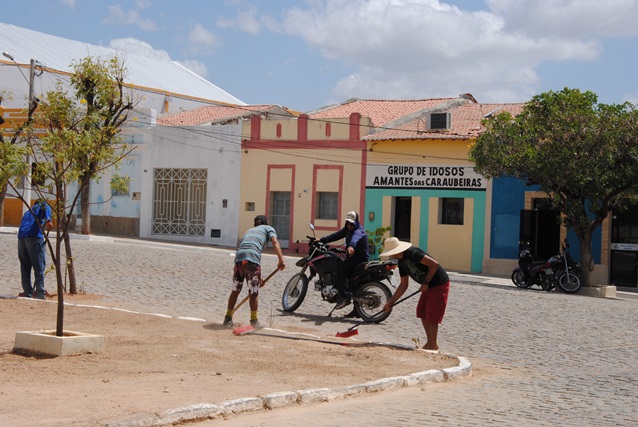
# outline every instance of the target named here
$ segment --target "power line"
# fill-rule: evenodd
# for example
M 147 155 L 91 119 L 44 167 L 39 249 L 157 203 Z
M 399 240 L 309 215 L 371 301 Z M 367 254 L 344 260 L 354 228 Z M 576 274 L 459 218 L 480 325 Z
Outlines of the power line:
M 360 164 L 360 162 L 352 161 L 347 161 L 340 157 L 341 160 L 330 157 L 323 157 L 315 155 L 303 155 L 298 153 L 292 154 L 291 150 L 318 149 L 323 147 L 320 142 L 315 143 L 303 142 L 300 143 L 296 140 L 283 140 L 259 139 L 258 142 L 275 143 L 282 142 L 294 143 L 296 146 L 290 150 L 286 150 L 260 147 L 256 149 L 290 157 L 299 158 L 313 159 L 326 161 L 343 164 Z M 205 137 L 216 138 L 216 141 L 229 145 L 234 148 L 238 147 L 237 151 L 230 151 L 233 153 L 237 153 L 241 152 L 241 142 L 237 142 L 237 139 L 231 139 L 232 134 L 225 132 L 217 132 L 214 126 L 205 131 L 200 131 L 193 127 L 181 126 L 171 126 L 167 129 L 177 128 L 187 132 L 191 132 Z M 203 147 L 186 143 L 182 141 L 168 137 L 165 133 L 159 133 L 152 130 L 157 127 L 150 126 L 148 130 L 141 128 L 136 128 L 152 136 L 157 136 L 174 143 L 199 149 L 211 151 L 219 151 L 219 148 L 209 147 Z M 406 153 L 387 151 L 374 151 L 377 153 L 413 158 L 417 158 L 424 159 L 428 158 L 442 160 L 467 160 L 467 158 L 440 156 Z M 339 148 L 335 147 L 330 150 L 362 151 L 361 150 L 348 147 Z M 146 114 L 144 111 L 134 110 L 139 113 Z

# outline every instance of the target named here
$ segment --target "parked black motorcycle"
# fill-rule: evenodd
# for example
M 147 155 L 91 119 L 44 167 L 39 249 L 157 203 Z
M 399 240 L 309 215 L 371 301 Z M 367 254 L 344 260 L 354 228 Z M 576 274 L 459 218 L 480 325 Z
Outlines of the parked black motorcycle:
M 325 302 L 336 304 L 338 291 L 336 284 L 336 273 L 339 265 L 347 257 L 344 247 L 331 247 L 310 236 L 306 236 L 309 240 L 309 253 L 295 264 L 302 269 L 290 279 L 283 292 L 282 301 L 283 310 L 287 312 L 293 312 L 300 307 L 306 295 L 308 288 L 308 283 L 315 277 L 314 289 L 320 292 L 322 298 Z M 377 323 L 386 319 L 390 313 L 385 313 L 377 315 L 392 296 L 392 291 L 381 281 L 386 280 L 392 286 L 390 278 L 397 267 L 396 259 L 388 261 L 373 261 L 361 263 L 355 267 L 348 279 L 348 287 L 356 313 L 364 320 L 370 320 L 374 317 L 373 322 Z M 310 223 L 310 228 L 314 231 L 314 226 Z
M 529 246 L 525 246 L 521 251 L 519 256 L 518 267 L 513 270 L 511 278 L 515 285 L 522 288 L 527 288 L 533 285 L 538 285 L 544 290 L 549 292 L 557 286 L 565 293 L 574 293 L 581 289 L 580 272 L 580 265 L 572 259 L 569 253 L 569 246 L 565 242 L 560 253 L 551 257 L 547 260 L 535 258 L 529 250 Z

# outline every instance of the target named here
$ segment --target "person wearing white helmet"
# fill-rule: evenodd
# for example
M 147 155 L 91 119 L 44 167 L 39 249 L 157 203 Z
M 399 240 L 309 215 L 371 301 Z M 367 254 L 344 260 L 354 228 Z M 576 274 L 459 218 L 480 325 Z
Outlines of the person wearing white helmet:
M 337 272 L 336 277 L 336 283 L 338 291 L 338 299 L 336 309 L 340 309 L 350 304 L 350 297 L 346 282 L 351 271 L 359 264 L 369 261 L 368 238 L 365 228 L 359 223 L 359 216 L 356 211 L 347 212 L 344 227 L 336 232 L 321 238 L 320 241 L 324 243 L 329 243 L 345 238 L 345 243 L 347 256 Z

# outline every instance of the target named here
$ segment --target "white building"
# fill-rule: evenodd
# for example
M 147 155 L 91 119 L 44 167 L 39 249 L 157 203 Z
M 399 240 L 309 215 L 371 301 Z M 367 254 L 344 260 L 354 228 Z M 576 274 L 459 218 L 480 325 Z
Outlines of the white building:
M 52 89 L 57 81 L 68 82 L 71 63 L 89 56 L 105 58 L 123 54 L 128 72 L 126 83 L 140 100 L 129 126 L 123 130 L 124 141 L 136 149 L 121 163 L 118 175 L 130 177 L 130 193 L 112 196 L 110 186 L 113 170 L 91 187 L 91 232 L 233 246 L 237 243 L 241 131 L 241 118 L 234 123 L 223 125 L 155 127 L 159 115 L 192 110 L 205 106 L 231 106 L 241 108 L 245 103 L 175 62 L 168 62 L 49 35 L 0 22 L 0 51 L 7 53 L 0 57 L 0 92 L 3 96 L 2 108 L 25 110 L 28 104 L 30 62 L 35 59 L 34 94 L 38 96 Z M 5 225 L 13 225 L 14 217 L 19 222 L 22 206 L 10 193 L 5 201 Z

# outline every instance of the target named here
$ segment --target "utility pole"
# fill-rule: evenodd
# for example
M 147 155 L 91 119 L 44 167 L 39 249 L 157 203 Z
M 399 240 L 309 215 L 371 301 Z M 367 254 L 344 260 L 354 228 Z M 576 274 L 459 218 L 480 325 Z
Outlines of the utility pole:
M 29 132 L 26 162 L 27 162 L 27 175 L 25 176 L 23 188 L 23 197 L 27 203 L 23 207 L 23 214 L 28 211 L 31 204 L 31 186 L 32 170 L 30 150 L 31 150 L 31 132 Z M 33 114 L 33 109 L 35 101 L 34 96 L 35 61 L 34 59 L 30 59 L 29 84 L 28 107 L 28 118 L 27 116 L 28 123 L 31 123 Z

